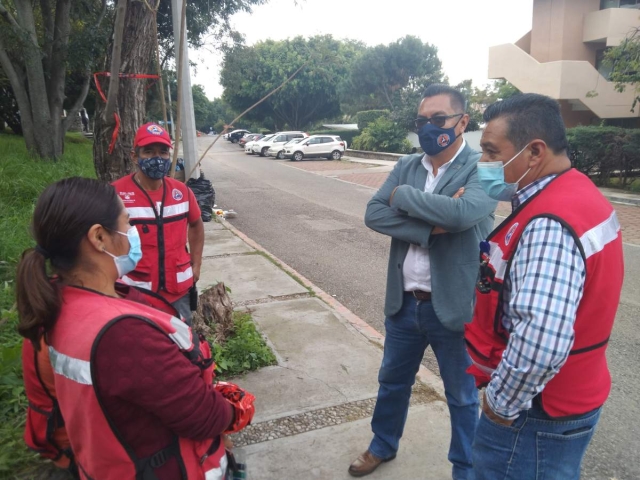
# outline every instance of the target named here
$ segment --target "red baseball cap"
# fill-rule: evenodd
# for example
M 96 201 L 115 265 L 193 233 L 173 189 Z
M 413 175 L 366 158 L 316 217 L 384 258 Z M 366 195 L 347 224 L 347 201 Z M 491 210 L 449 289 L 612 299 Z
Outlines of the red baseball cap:
M 141 126 L 137 131 L 134 140 L 134 148 L 146 146 L 151 144 L 158 143 L 169 146 L 171 148 L 173 147 L 170 136 L 166 130 L 160 126 L 154 123 L 148 123 Z

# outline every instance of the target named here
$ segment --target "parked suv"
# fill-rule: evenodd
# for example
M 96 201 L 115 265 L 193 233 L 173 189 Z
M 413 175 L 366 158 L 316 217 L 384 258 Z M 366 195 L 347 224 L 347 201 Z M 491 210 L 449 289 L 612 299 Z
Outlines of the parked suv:
M 306 158 L 314 158 L 323 157 L 328 159 L 339 160 L 344 153 L 347 147 L 347 143 L 338 136 L 322 135 L 314 135 L 297 144 L 289 145 L 285 148 L 284 157 L 289 158 L 295 161 L 300 161 Z
M 281 148 L 284 144 L 293 139 L 298 138 L 308 137 L 308 134 L 298 131 L 291 131 L 289 132 L 277 132 L 274 136 L 267 140 L 264 139 L 254 144 L 252 148 L 253 153 L 261 154 L 259 156 L 266 156 L 270 148 Z

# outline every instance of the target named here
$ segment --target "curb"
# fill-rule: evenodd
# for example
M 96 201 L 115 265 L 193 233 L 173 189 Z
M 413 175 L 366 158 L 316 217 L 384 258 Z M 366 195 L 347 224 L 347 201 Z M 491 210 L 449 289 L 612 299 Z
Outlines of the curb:
M 368 340 L 383 348 L 385 336 L 380 333 L 338 301 L 318 287 L 305 277 L 233 226 L 227 220 L 218 218 L 220 223 L 246 243 L 255 249 L 268 255 L 279 264 L 282 269 L 291 274 L 299 278 L 304 287 L 312 289 L 316 296 L 333 309 L 349 323 L 354 328 Z M 444 388 L 441 379 L 421 364 L 418 372 L 416 376 L 419 381 L 431 388 L 444 398 L 445 398 Z
M 613 203 L 631 206 L 640 206 L 640 197 L 636 198 L 622 197 L 614 195 L 607 195 L 603 195 L 611 202 Z

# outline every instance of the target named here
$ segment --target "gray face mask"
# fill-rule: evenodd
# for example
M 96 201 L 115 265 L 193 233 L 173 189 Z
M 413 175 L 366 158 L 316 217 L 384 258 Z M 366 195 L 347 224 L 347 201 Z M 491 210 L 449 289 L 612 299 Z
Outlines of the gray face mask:
M 171 166 L 171 159 L 165 159 L 159 156 L 158 157 L 144 158 L 139 158 L 138 165 L 144 175 L 152 179 L 161 179 L 168 174 L 169 174 Z

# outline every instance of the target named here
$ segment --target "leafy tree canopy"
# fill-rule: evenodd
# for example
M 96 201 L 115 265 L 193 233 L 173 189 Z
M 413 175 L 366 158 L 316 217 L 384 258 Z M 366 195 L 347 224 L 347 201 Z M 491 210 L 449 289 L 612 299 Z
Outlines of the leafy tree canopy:
M 221 83 L 225 89 L 223 98 L 235 110 L 242 111 L 254 104 L 282 83 L 299 68 L 304 67 L 297 75 L 279 91 L 247 114 L 247 118 L 259 121 L 268 118 L 272 118 L 276 128 L 282 128 L 286 125 L 292 129 L 302 129 L 316 120 L 333 116 L 340 112 L 339 84 L 345 78 L 361 44 L 349 41 L 343 42 L 334 39 L 329 35 L 312 37 L 308 39 L 301 37 L 280 41 L 267 40 L 250 47 L 239 47 L 228 52 L 225 56 L 221 77 Z

